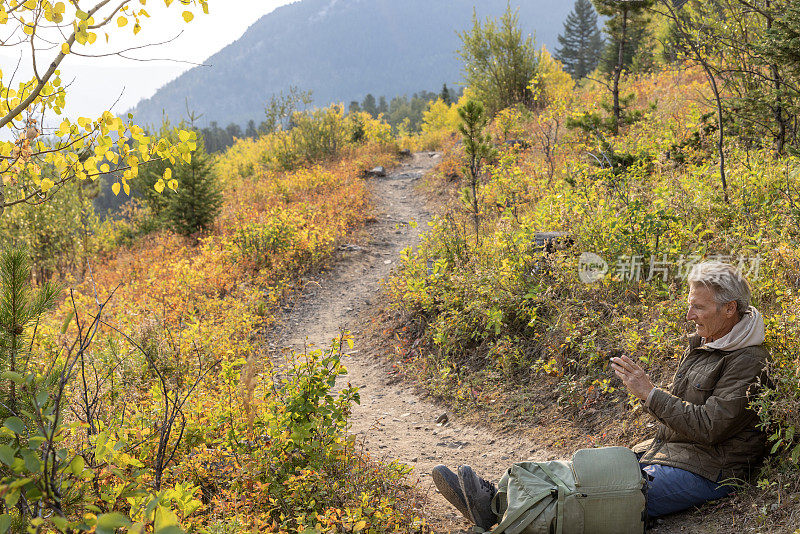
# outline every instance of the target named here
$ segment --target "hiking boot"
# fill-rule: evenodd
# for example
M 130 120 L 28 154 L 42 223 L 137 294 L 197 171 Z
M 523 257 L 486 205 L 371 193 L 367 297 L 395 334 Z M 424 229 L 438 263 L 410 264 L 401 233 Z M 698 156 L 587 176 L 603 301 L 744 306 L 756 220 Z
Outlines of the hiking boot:
M 447 501 L 458 509 L 467 520 L 472 520 L 460 486 L 459 480 L 457 475 L 444 465 L 438 465 L 432 469 L 432 477 L 436 487 L 441 494 Z
M 487 531 L 497 522 L 497 517 L 491 508 L 491 502 L 497 491 L 495 485 L 488 481 L 476 475 L 470 466 L 465 465 L 458 468 L 458 477 L 463 495 L 470 515 L 469 517 L 475 525 L 482 528 Z

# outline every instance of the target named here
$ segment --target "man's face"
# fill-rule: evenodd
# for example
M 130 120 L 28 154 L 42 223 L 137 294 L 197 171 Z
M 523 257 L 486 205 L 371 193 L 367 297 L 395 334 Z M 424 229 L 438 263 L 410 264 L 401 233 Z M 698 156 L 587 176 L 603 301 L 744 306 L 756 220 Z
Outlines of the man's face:
M 738 321 L 735 302 L 730 302 L 723 305 L 716 304 L 712 290 L 701 284 L 691 284 L 688 299 L 689 305 L 686 318 L 696 323 L 696 332 L 700 337 L 718 339 L 729 332 Z

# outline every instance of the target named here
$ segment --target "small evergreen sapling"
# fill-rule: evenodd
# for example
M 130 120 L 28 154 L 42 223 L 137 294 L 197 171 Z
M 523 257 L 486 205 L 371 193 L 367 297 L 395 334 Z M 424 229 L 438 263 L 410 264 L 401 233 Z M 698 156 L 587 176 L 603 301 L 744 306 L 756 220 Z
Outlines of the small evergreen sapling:
M 480 246 L 480 209 L 478 199 L 479 187 L 483 164 L 497 154 L 491 143 L 491 136 L 485 132 L 488 121 L 488 116 L 483 105 L 480 101 L 468 100 L 458 111 L 461 121 L 458 127 L 461 134 L 467 158 L 467 165 L 463 171 L 469 181 L 469 186 L 462 189 L 462 200 L 468 205 L 472 215 L 475 228 L 476 244 Z
M 160 162 L 149 167 L 146 171 L 141 173 L 133 184 L 135 193 L 150 210 L 150 218 L 147 225 L 142 229 L 146 232 L 158 229 L 168 229 L 183 235 L 189 235 L 210 228 L 221 208 L 223 199 L 221 186 L 213 168 L 211 157 L 205 150 L 203 139 L 198 135 L 197 147 L 189 163 L 177 160 L 174 166 L 168 162 Z M 162 135 L 169 138 L 177 135 L 177 131 L 166 122 L 162 127 Z M 177 183 L 181 183 L 179 187 L 171 187 Z
M 202 143 L 198 143 L 198 150 L 193 154 L 190 164 L 182 163 L 175 167 L 174 174 L 181 185 L 169 195 L 165 212 L 165 216 L 170 228 L 177 233 L 188 235 L 209 229 L 213 224 L 222 206 L 223 199 L 221 187 L 212 165 L 210 156 L 202 148 Z
M 3 405 L 5 409 L 0 411 L 3 416 L 16 415 L 19 401 L 16 388 L 16 378 L 26 372 L 27 358 L 25 358 L 26 344 L 26 330 L 32 325 L 37 323 L 42 315 L 55 307 L 57 298 L 60 291 L 59 287 L 48 282 L 43 284 L 37 292 L 32 291 L 30 282 L 32 267 L 28 253 L 26 249 L 10 250 L 6 249 L 0 257 L 0 353 L 2 357 L 0 364 L 6 380 L 7 389 Z

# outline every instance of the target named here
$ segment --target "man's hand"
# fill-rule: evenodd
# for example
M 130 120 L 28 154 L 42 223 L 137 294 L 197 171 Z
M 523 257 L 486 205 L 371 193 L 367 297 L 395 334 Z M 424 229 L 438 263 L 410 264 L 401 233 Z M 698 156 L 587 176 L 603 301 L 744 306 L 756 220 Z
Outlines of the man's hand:
M 649 394 L 654 387 L 648 376 L 643 369 L 626 355 L 618 357 L 611 358 L 612 367 L 617 375 L 632 394 L 643 401 L 646 401 Z

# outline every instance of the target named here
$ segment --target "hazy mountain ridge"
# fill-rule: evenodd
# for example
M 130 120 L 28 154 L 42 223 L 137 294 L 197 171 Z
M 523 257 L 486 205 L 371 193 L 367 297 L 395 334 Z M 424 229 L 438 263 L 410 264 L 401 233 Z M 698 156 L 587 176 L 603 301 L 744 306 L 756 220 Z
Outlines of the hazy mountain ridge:
M 211 122 L 244 124 L 250 119 L 260 120 L 265 102 L 273 94 L 294 85 L 313 91 L 316 105 L 359 100 L 368 93 L 390 97 L 422 90 L 438 90 L 444 82 L 454 86 L 461 81 L 461 63 L 456 53 L 461 43 L 456 33 L 471 27 L 474 0 L 303 0 L 279 8 L 258 20 L 239 39 L 208 59 L 208 67 L 195 67 L 161 88 L 152 98 L 141 101 L 134 109 L 138 123 L 159 124 L 164 110 L 174 123 L 185 117 L 187 107 L 202 116 L 198 125 L 204 126 Z M 552 50 L 563 22 L 572 5 L 562 0 L 532 0 L 519 5 L 520 21 L 526 32 L 535 33 L 537 42 Z M 479 17 L 498 16 L 505 10 L 506 0 L 485 0 L 476 7 Z

